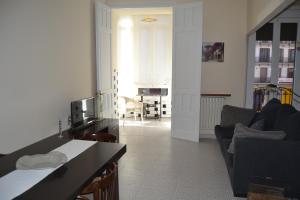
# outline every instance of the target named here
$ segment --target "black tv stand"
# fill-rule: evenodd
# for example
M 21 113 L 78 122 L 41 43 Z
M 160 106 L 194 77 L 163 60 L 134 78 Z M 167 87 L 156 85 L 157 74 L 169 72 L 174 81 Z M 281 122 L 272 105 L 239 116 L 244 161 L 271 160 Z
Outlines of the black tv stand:
M 71 127 L 71 130 L 81 130 L 89 127 L 95 124 L 96 122 L 96 120 L 93 120 L 89 121 L 79 125 Z
M 116 136 L 118 141 L 119 137 L 119 120 L 117 119 L 106 119 L 108 118 L 99 120 L 93 120 L 92 122 L 78 127 L 72 128 L 68 131 L 65 132 L 65 136 L 66 136 L 69 138 L 75 139 L 79 139 L 83 138 L 86 134 L 94 133 L 95 134 L 100 134 L 104 132 L 112 134 Z

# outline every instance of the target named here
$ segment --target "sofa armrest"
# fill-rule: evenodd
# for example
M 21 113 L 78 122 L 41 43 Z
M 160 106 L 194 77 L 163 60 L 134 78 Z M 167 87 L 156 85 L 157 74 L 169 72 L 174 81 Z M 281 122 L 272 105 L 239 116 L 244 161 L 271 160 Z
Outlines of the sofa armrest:
M 233 184 L 238 193 L 247 192 L 248 185 L 254 178 L 262 178 L 271 179 L 275 181 L 280 182 L 285 185 L 288 193 L 291 194 L 298 193 L 300 196 L 300 141 L 293 141 L 273 140 L 249 138 L 236 138 L 235 147 L 235 152 L 233 160 Z

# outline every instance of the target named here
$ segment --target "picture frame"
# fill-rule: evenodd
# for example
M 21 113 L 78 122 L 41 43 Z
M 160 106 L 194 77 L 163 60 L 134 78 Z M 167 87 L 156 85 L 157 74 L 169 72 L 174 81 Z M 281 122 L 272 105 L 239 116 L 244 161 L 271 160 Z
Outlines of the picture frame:
M 204 42 L 202 46 L 202 62 L 224 62 L 224 42 Z

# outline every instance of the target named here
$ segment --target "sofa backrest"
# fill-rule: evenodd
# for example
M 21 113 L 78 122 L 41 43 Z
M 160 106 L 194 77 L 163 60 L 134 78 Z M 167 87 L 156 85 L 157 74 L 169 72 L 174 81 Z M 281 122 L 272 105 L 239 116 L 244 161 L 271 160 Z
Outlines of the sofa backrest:
M 250 109 L 232 106 L 228 105 L 224 105 L 221 114 L 221 124 L 219 124 L 223 127 L 234 127 L 236 123 L 241 123 L 247 126 L 249 125 L 255 114 L 256 113 L 254 109 Z

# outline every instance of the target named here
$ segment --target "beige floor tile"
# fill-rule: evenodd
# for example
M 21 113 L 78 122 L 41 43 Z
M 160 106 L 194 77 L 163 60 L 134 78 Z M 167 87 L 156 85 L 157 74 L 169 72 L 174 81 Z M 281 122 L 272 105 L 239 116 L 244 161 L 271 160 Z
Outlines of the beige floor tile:
M 205 139 L 197 143 L 171 138 L 170 133 L 170 119 L 159 121 L 144 121 L 144 123 L 127 120 L 124 126 L 120 125 L 120 142 L 127 144 L 127 154 L 119 161 L 120 189 L 120 199 L 123 200 L 217 200 L 234 200 L 242 198 L 234 198 L 232 192 L 225 164 L 218 145 L 216 141 L 212 139 Z

